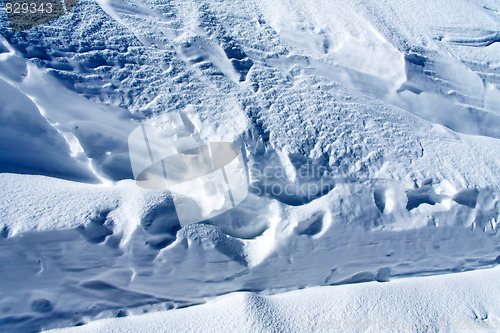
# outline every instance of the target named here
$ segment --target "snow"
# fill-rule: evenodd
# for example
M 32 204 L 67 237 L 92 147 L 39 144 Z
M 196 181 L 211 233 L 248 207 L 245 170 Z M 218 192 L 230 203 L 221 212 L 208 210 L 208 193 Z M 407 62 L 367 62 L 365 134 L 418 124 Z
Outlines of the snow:
M 3 152 L 0 158 L 2 165 L 2 171 L 9 172 L 44 174 L 64 178 L 90 181 L 97 181 L 96 177 L 85 168 L 70 157 L 71 148 L 68 144 L 40 113 L 38 108 L 29 98 L 0 78 L 1 126 L 0 124 L 1 134 L 0 148 Z
M 0 15 L 0 331 L 36 331 L 89 323 L 96 330 L 132 325 L 146 329 L 148 320 L 180 329 L 216 328 L 223 323 L 243 329 L 294 329 L 298 323 L 290 319 L 304 313 L 306 322 L 318 326 L 345 316 L 356 322 L 365 318 L 431 321 L 481 318 L 498 319 L 498 268 L 500 212 L 500 115 L 499 2 L 492 0 L 325 1 L 213 1 L 85 0 L 59 19 L 21 33 L 12 33 L 3 10 Z M 158 159 L 209 142 L 233 142 L 242 149 L 238 165 L 229 165 L 231 187 L 244 185 L 241 163 L 248 167 L 248 195 L 235 208 L 197 224 L 183 225 L 175 201 L 191 197 L 186 214 L 212 213 L 214 207 L 229 207 L 228 198 L 209 188 L 181 188 L 184 197 L 164 189 L 143 189 L 132 179 L 151 164 L 148 156 L 138 154 L 139 161 L 129 154 L 130 135 L 156 119 L 171 119 L 156 136 Z M 96 319 L 185 307 L 190 307 L 141 317 L 92 323 Z M 207 321 L 194 322 L 185 318 L 197 315 Z M 225 312 L 234 309 L 237 320 Z
M 135 314 L 125 318 L 105 319 L 96 321 L 84 326 L 50 331 L 53 332 L 156 332 L 160 331 L 179 332 L 315 332 L 319 331 L 366 332 L 417 332 L 421 331 L 436 332 L 497 332 L 500 324 L 500 296 L 498 288 L 494 287 L 500 277 L 500 268 L 471 272 L 420 278 L 407 278 L 384 283 L 373 282 L 358 284 L 327 287 L 315 287 L 274 295 L 266 295 L 248 292 L 240 292 L 215 298 L 202 305 L 181 309 L 145 314 Z

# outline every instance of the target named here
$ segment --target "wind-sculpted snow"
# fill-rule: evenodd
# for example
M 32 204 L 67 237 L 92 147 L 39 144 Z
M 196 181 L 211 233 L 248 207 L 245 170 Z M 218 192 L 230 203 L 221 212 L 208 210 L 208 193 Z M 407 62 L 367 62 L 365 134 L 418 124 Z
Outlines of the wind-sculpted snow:
M 499 5 L 494 1 L 333 1 L 180 1 L 82 0 L 72 11 L 52 22 L 14 34 L 0 11 L 0 173 L 0 331 L 30 331 L 83 324 L 96 318 L 122 316 L 132 312 L 177 308 L 205 302 L 207 298 L 235 291 L 279 292 L 311 286 L 375 281 L 384 282 L 398 277 L 456 272 L 499 264 L 500 176 Z M 235 208 L 202 223 L 181 227 L 174 205 L 174 192 L 142 189 L 134 184 L 127 143 L 130 133 L 148 118 L 180 111 L 206 142 L 234 142 L 240 146 L 248 172 L 249 195 Z M 173 123 L 168 135 L 179 136 L 183 122 Z
M 99 320 L 82 327 L 65 328 L 54 332 L 114 332 L 131 331 L 152 332 L 162 331 L 205 332 L 316 332 L 320 331 L 357 332 L 389 332 L 454 331 L 495 332 L 500 327 L 499 312 L 500 307 L 498 290 L 490 287 L 497 282 L 499 275 L 499 268 L 488 270 L 422 278 L 410 278 L 383 284 L 372 283 L 325 287 L 319 287 L 293 291 L 277 295 L 264 295 L 248 292 L 241 292 L 219 297 L 201 305 L 178 310 L 136 315 L 128 318 Z M 412 308 L 408 309 L 408 302 L 412 304 Z

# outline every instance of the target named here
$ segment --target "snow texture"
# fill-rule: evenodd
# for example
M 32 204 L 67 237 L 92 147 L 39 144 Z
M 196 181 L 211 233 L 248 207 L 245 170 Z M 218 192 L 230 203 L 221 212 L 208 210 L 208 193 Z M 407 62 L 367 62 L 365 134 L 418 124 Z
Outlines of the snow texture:
M 500 4 L 494 0 L 379 0 L 347 1 L 264 0 L 227 1 L 203 0 L 85 0 L 56 20 L 24 32 L 12 33 L 3 9 L 0 18 L 0 331 L 24 332 L 79 325 L 102 318 L 202 304 L 213 297 L 238 292 L 193 309 L 209 316 L 208 307 L 221 316 L 228 306 L 254 321 L 232 321 L 237 327 L 278 330 L 295 327 L 290 320 L 323 294 L 325 310 L 338 309 L 329 315 L 314 307 L 308 320 L 321 322 L 349 313 L 350 318 L 418 318 L 436 323 L 441 319 L 470 317 L 498 319 L 498 269 L 425 279 L 421 276 L 476 270 L 498 265 L 500 252 Z M 206 142 L 234 142 L 240 146 L 249 172 L 249 195 L 235 209 L 197 224 L 181 227 L 175 209 L 173 194 L 166 190 L 145 190 L 134 183 L 127 138 L 141 123 L 156 116 L 181 112 L 185 118 L 168 130 L 181 137 L 180 124 L 188 120 Z M 157 324 L 167 320 L 173 325 L 199 325 L 184 319 L 191 309 L 153 315 Z M 379 299 L 383 294 L 395 311 L 388 314 L 380 307 L 370 314 L 367 300 Z M 326 285 L 345 285 L 264 297 L 264 295 Z M 145 317 L 115 323 L 140 326 Z M 114 322 L 98 322 L 94 328 L 110 329 Z M 442 285 L 457 282 L 456 295 Z M 335 304 L 339 293 L 346 303 Z M 386 286 L 373 282 L 393 280 Z M 218 328 L 219 321 L 205 321 Z
M 96 321 L 82 327 L 57 330 L 51 332 L 155 332 L 439 332 L 497 332 L 500 327 L 500 296 L 498 288 L 493 288 L 500 277 L 499 268 L 494 269 L 432 277 L 402 279 L 384 284 L 375 282 L 331 287 L 316 287 L 269 296 L 248 292 L 242 292 L 218 297 L 202 305 L 187 308 L 140 315 L 123 318 L 107 319 Z

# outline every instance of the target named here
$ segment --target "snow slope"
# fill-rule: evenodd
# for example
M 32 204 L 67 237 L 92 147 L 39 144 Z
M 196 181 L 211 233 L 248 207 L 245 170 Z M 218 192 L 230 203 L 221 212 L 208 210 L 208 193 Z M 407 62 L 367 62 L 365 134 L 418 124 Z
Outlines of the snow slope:
M 279 292 L 321 285 L 334 285 L 473 270 L 498 264 L 500 205 L 500 120 L 499 59 L 500 4 L 491 0 L 360 1 L 185 1 L 87 0 L 54 22 L 15 34 L 10 31 L 4 11 L 0 11 L 0 249 L 0 330 L 31 331 L 74 325 L 145 309 L 170 309 L 202 303 L 212 297 L 236 291 Z M 207 141 L 233 141 L 242 146 L 250 173 L 250 196 L 233 210 L 200 224 L 180 227 L 169 191 L 146 191 L 134 185 L 127 147 L 128 135 L 146 118 L 181 111 Z
M 205 304 L 184 309 L 137 315 L 132 317 L 99 320 L 81 327 L 56 330 L 50 332 L 234 332 L 419 332 L 475 332 L 497 332 L 500 327 L 500 297 L 498 288 L 494 287 L 500 277 L 499 268 L 431 277 L 402 279 L 383 284 L 375 282 L 329 287 L 316 287 L 269 296 L 248 292 L 235 293 L 215 298 Z

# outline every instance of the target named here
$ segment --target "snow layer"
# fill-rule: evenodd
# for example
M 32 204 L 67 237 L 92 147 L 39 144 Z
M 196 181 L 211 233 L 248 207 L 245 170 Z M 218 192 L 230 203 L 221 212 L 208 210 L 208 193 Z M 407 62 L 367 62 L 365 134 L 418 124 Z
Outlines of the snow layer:
M 0 195 L 0 329 L 12 331 L 30 331 L 71 325 L 134 310 L 183 307 L 205 302 L 208 298 L 236 291 L 280 292 L 311 286 L 340 284 L 471 270 L 499 263 L 500 177 L 499 3 L 490 0 L 328 1 L 185 1 L 85 0 L 72 11 L 48 24 L 14 35 L 5 20 L 0 21 Z M 181 110 L 206 141 L 234 141 L 242 147 L 250 173 L 250 195 L 234 209 L 204 223 L 180 228 L 170 192 L 140 190 L 133 182 L 127 147 L 128 134 L 144 119 Z
M 202 305 L 187 308 L 133 316 L 126 318 L 104 319 L 80 327 L 56 330 L 50 332 L 234 332 L 436 332 L 497 332 L 500 328 L 500 292 L 496 286 L 500 277 L 500 268 L 430 277 L 401 279 L 382 284 L 377 282 L 329 287 L 315 287 L 271 296 L 248 292 L 240 292 L 215 298 Z

